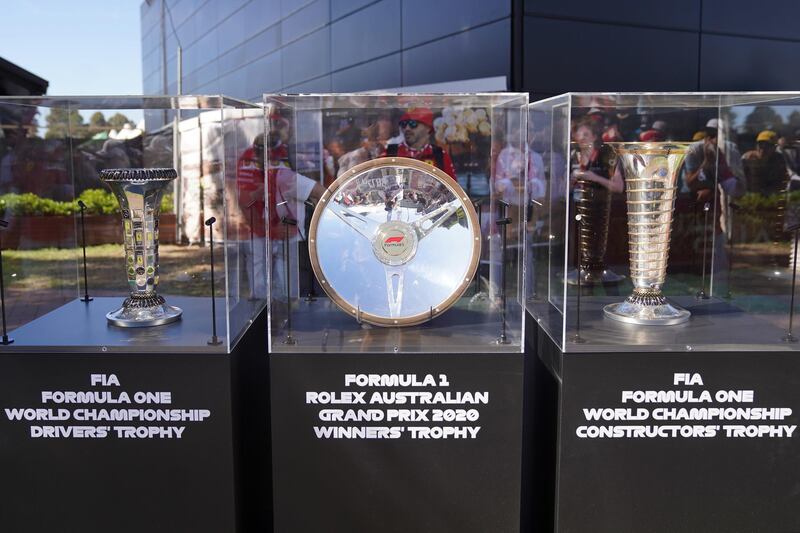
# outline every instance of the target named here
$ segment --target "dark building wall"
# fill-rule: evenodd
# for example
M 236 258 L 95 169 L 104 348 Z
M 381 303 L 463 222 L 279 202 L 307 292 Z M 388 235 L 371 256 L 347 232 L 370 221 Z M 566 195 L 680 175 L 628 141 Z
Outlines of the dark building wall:
M 636 0 L 523 0 L 523 31 L 522 88 L 539 97 L 571 91 L 693 91 L 796 90 L 800 87 L 800 70 L 792 67 L 800 48 L 800 2 L 793 0 L 673 0 L 669 2 L 643 2 Z
M 141 6 L 143 89 L 146 94 L 173 93 L 177 91 L 177 42 L 183 47 L 183 93 L 222 93 L 257 101 L 263 92 L 348 92 L 496 76 L 508 76 L 511 62 L 511 1 L 461 0 L 225 0 L 168 0 L 164 11 L 159 0 Z M 166 59 L 166 92 L 163 66 Z
M 800 86 L 800 69 L 792 68 L 800 50 L 800 2 L 791 0 L 673 0 L 669 2 L 644 2 L 640 0 L 339 0 L 168 0 L 162 16 L 161 0 L 142 3 L 143 91 L 148 94 L 176 93 L 176 52 L 179 40 L 184 50 L 183 93 L 223 93 L 257 101 L 263 92 L 344 92 L 397 87 L 506 75 L 509 89 L 529 91 L 536 97 L 572 91 L 676 91 L 797 90 Z

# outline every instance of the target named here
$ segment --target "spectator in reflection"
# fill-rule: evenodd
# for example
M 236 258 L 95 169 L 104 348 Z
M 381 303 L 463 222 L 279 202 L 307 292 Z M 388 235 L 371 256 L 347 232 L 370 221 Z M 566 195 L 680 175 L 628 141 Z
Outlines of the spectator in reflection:
M 774 131 L 764 130 L 757 135 L 756 142 L 756 148 L 745 153 L 742 157 L 742 163 L 746 178 L 747 190 L 767 195 L 785 190 L 788 182 L 788 176 L 785 159 L 777 150 L 777 135 Z
M 714 238 L 714 294 L 726 294 L 728 287 L 728 258 L 725 243 L 731 240 L 732 222 L 731 201 L 741 196 L 746 191 L 744 173 L 741 164 L 741 157 L 735 144 L 728 140 L 720 140 L 720 133 L 726 131 L 725 123 L 721 119 L 713 118 L 707 122 L 702 135 L 694 134 L 702 138 L 690 144 L 684 159 L 683 168 L 685 185 L 694 196 L 698 210 L 702 210 L 707 202 L 714 208 L 714 234 L 720 237 L 724 232 L 725 238 Z M 719 195 L 719 201 L 715 202 L 715 189 Z
M 232 214 L 231 224 L 236 228 L 237 239 L 240 243 L 241 259 L 245 264 L 249 286 L 250 298 L 266 298 L 266 238 L 267 232 L 264 181 L 264 136 L 260 133 L 255 139 L 252 146 L 248 148 L 242 153 L 237 162 L 236 187 L 236 197 L 238 201 L 230 203 Z
M 304 241 L 308 237 L 301 233 L 305 231 L 305 201 L 311 201 L 314 205 L 318 202 L 325 189 L 320 183 L 295 171 L 291 164 L 291 158 L 289 149 L 291 134 L 288 121 L 276 113 L 270 118 L 277 125 L 270 130 L 275 132 L 275 137 L 269 140 L 267 175 L 269 206 L 268 214 L 269 234 L 272 250 L 273 293 L 279 299 L 287 300 L 289 295 L 285 294 L 286 289 L 285 254 L 284 246 L 288 236 L 289 254 L 293 257 L 291 264 L 298 265 L 297 244 L 301 237 Z M 296 224 L 285 224 L 284 220 L 294 221 Z M 256 193 L 263 194 L 263 189 Z M 291 291 L 297 290 L 295 285 Z
M 382 155 L 406 157 L 420 160 L 437 167 L 456 180 L 457 178 L 450 154 L 440 146 L 431 144 L 431 135 L 433 131 L 433 112 L 427 108 L 412 108 L 402 115 L 398 123 L 404 138 L 404 142 L 397 144 L 389 144 Z
M 646 143 L 655 142 L 663 142 L 665 139 L 665 135 L 663 131 L 658 129 L 653 128 L 642 132 L 639 136 L 639 140 Z
M 719 183 L 721 192 L 733 197 L 741 196 L 745 190 L 744 172 L 741 166 L 741 159 L 735 144 L 729 141 L 724 141 L 721 145 L 718 141 L 719 131 L 724 129 L 724 124 L 718 119 L 710 119 L 706 125 L 702 139 L 692 143 L 687 150 L 684 162 L 686 184 L 695 195 L 697 203 L 704 203 L 712 200 L 714 196 L 714 182 Z
M 392 134 L 392 122 L 388 116 L 381 116 L 372 124 L 362 130 L 362 143 L 360 147 L 341 156 L 338 161 L 338 176 L 340 176 L 346 171 L 360 163 L 379 157 L 386 149 L 387 143 Z
M 613 192 L 622 192 L 624 188 L 624 183 L 621 171 L 614 163 L 613 151 L 610 147 L 602 143 L 601 123 L 589 118 L 583 118 L 574 126 L 573 138 L 576 148 L 572 155 L 573 167 L 571 175 L 571 183 L 573 187 L 579 179 L 596 183 Z

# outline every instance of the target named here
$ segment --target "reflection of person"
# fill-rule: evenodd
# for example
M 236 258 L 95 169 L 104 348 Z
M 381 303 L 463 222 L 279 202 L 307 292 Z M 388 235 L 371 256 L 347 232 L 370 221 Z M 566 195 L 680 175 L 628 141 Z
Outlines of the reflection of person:
M 407 157 L 426 162 L 437 167 L 456 180 L 456 175 L 452 160 L 448 152 L 437 145 L 431 145 L 431 134 L 433 130 L 433 112 L 427 108 L 412 108 L 402 115 L 399 121 L 399 125 L 405 140 L 399 144 L 389 144 L 383 155 L 388 156 L 394 156 Z
M 730 206 L 731 200 L 744 194 L 745 188 L 744 174 L 738 149 L 733 142 L 719 139 L 720 131 L 725 131 L 725 123 L 720 119 L 713 118 L 707 122 L 701 139 L 689 145 L 684 161 L 684 183 L 694 195 L 698 208 L 703 208 L 707 202 L 713 205 L 715 185 L 719 195 L 718 209 L 719 217 L 715 215 L 714 230 L 715 235 L 725 234 L 727 239 L 719 238 L 713 239 L 714 247 L 714 293 L 725 294 L 727 290 L 728 259 L 725 243 L 730 237 L 732 229 L 731 210 Z
M 356 165 L 375 158 L 385 151 L 387 143 L 392 134 L 392 129 L 391 122 L 388 116 L 381 116 L 373 123 L 362 131 L 362 146 L 341 156 L 338 161 L 338 176 L 340 176 L 346 171 Z
M 756 140 L 756 149 L 746 152 L 742 157 L 742 163 L 747 183 L 747 190 L 753 192 L 759 192 L 766 195 L 772 194 L 785 189 L 788 179 L 787 170 L 784 157 L 777 150 L 777 134 L 769 129 L 759 133 Z
M 757 135 L 756 142 L 756 148 L 745 153 L 742 157 L 742 162 L 747 182 L 748 191 L 758 193 L 764 196 L 770 196 L 785 191 L 789 183 L 789 178 L 784 157 L 776 151 L 777 143 L 777 135 L 774 131 L 764 130 Z M 784 236 L 783 228 L 785 201 L 780 201 L 776 209 L 764 213 L 764 220 L 769 237 L 776 247 Z M 771 262 L 773 266 L 778 266 L 778 257 L 773 253 Z
M 609 146 L 601 143 L 601 126 L 597 121 L 584 119 L 578 122 L 574 128 L 573 139 L 578 148 L 573 155 L 574 168 L 571 174 L 571 180 L 574 186 L 578 182 L 592 182 L 602 186 L 612 192 L 622 192 L 624 188 L 624 183 L 621 172 L 613 163 L 614 159 L 613 151 Z
M 289 252 L 294 258 L 294 264 L 297 265 L 296 244 L 300 236 L 305 227 L 306 212 L 304 203 L 309 200 L 316 205 L 325 190 L 320 183 L 297 172 L 292 168 L 289 150 L 289 143 L 291 136 L 289 122 L 275 113 L 270 119 L 276 125 L 270 128 L 268 155 L 267 181 L 269 204 L 269 237 L 272 249 L 273 294 L 282 294 L 286 299 L 285 289 L 286 283 L 284 242 L 288 234 Z M 283 224 L 284 219 L 295 220 L 296 224 Z
M 237 201 L 234 205 L 239 208 L 233 223 L 238 240 L 241 244 L 241 259 L 245 263 L 251 298 L 266 298 L 266 233 L 264 177 L 264 135 L 259 133 L 251 146 L 244 151 L 237 161 L 236 186 Z M 229 206 L 233 207 L 235 202 L 230 202 Z

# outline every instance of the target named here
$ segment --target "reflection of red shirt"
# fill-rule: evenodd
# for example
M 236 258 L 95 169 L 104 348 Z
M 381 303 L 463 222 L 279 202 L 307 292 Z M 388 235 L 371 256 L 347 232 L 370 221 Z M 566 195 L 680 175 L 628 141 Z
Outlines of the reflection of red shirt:
M 265 203 L 263 197 L 264 175 L 263 169 L 253 147 L 250 147 L 242 153 L 237 163 L 237 188 L 239 205 L 247 219 L 243 229 L 249 229 L 252 213 L 253 234 L 258 237 L 266 237 Z M 253 199 L 255 194 L 261 188 L 260 198 L 248 209 L 247 207 Z
M 421 149 L 415 149 L 410 147 L 404 142 L 397 146 L 397 157 L 406 157 L 422 161 L 436 167 L 436 159 L 432 145 L 428 144 Z M 452 160 L 448 152 L 443 149 L 442 166 L 441 170 L 454 179 L 457 179 Z M 381 156 L 387 156 L 386 150 Z

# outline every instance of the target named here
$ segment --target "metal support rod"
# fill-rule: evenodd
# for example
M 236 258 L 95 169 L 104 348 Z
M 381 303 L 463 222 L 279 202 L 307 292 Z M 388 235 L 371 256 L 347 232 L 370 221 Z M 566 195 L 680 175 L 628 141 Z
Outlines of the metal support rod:
M 782 339 L 785 342 L 798 342 L 798 338 L 793 335 L 793 322 L 795 294 L 797 262 L 798 235 L 800 232 L 800 228 L 795 228 L 794 231 L 793 270 L 792 281 L 792 287 L 790 303 L 789 325 L 788 332 Z
M 83 264 L 84 286 L 84 295 L 80 300 L 87 303 L 94 299 L 89 296 L 88 287 L 87 262 L 86 249 L 85 222 L 84 214 L 87 207 L 83 201 L 78 200 L 78 203 L 80 210 L 81 232 L 82 236 Z
M 13 343 L 14 339 L 8 336 L 7 331 L 7 326 L 5 306 L 4 285 L 3 265 L 2 256 L 2 242 L 0 239 L 0 309 L 2 312 L 2 345 L 8 345 Z M 4 229 L 8 227 L 8 222 L 4 220 L 0 220 L 0 228 Z
M 704 213 L 703 238 L 703 247 L 702 270 L 702 275 L 701 290 L 697 292 L 696 297 L 698 299 L 707 299 L 709 298 L 705 291 L 706 275 L 707 246 L 708 236 L 708 215 L 710 207 L 710 203 L 706 202 L 703 207 Z
M 296 344 L 296 340 L 292 337 L 291 308 L 291 295 L 290 272 L 290 259 L 289 254 L 290 250 L 289 243 L 289 226 L 297 226 L 297 221 L 287 217 L 281 217 L 281 222 L 284 226 L 284 241 L 285 279 L 287 302 L 287 331 L 286 336 L 283 341 L 283 344 L 290 345 Z
M 213 225 L 216 221 L 216 218 L 212 216 L 205 221 L 205 225 L 209 227 L 210 231 L 210 253 L 211 287 L 212 319 L 212 336 L 207 345 L 219 345 L 223 342 L 217 337 L 216 320 L 215 289 L 214 257 Z
M 501 229 L 501 282 L 501 332 L 497 342 L 499 344 L 508 344 L 506 314 L 506 283 L 505 262 L 507 247 L 507 235 L 506 226 L 511 223 L 511 218 L 506 216 L 509 203 L 499 199 L 499 217 L 496 223 Z
M 314 288 L 314 283 L 315 279 L 313 269 L 309 267 L 308 272 L 308 292 L 305 301 L 310 302 L 315 301 L 317 295 Z M 306 207 L 306 215 L 305 219 L 306 223 L 305 232 L 306 236 L 310 236 L 310 223 L 312 217 L 308 214 L 313 214 L 314 204 L 311 200 L 306 200 L 304 203 Z
M 478 219 L 479 233 L 481 233 L 481 240 L 482 238 L 481 226 L 482 224 L 482 199 L 478 199 L 472 202 L 478 213 Z M 480 291 L 480 259 L 479 257 L 478 265 L 475 276 L 475 281 L 474 294 L 477 295 Z
M 581 262 L 582 258 L 581 253 L 580 236 L 582 221 L 582 216 L 578 213 L 575 217 L 576 223 L 576 233 L 575 244 L 576 254 L 577 276 L 577 291 L 576 314 L 576 332 L 572 339 L 574 343 L 582 344 L 586 341 L 580 336 L 580 318 L 581 314 L 580 305 L 581 307 L 582 277 Z

